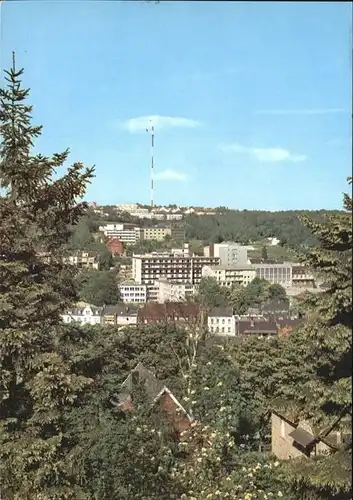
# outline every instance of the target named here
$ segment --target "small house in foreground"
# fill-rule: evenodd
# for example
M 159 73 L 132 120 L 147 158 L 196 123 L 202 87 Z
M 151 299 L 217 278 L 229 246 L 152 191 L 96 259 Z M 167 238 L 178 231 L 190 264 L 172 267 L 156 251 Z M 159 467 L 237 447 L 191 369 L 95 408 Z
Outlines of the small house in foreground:
M 132 394 L 133 388 L 139 384 L 143 384 L 147 398 L 152 405 L 159 404 L 165 412 L 168 421 L 179 435 L 188 429 L 193 420 L 178 400 L 163 382 L 156 378 L 152 372 L 144 367 L 143 363 L 138 363 L 137 365 L 122 384 L 120 390 L 118 408 L 125 412 L 133 409 L 133 403 Z
M 320 432 L 311 424 L 307 421 L 303 420 L 294 421 L 293 417 L 273 410 L 271 413 L 271 445 L 272 453 L 282 460 L 287 460 L 302 457 L 309 457 L 328 454 L 338 451 L 343 443 L 342 426 L 338 431 L 339 425 L 343 417 L 337 419 L 335 423 L 329 428 Z

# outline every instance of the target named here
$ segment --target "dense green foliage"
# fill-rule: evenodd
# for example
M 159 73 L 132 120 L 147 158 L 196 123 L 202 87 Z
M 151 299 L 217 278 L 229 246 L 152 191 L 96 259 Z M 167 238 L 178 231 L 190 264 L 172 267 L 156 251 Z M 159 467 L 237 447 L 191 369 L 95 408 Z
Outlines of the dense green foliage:
M 116 273 L 114 270 L 110 271 L 90 270 L 83 270 L 77 277 L 76 284 L 77 282 L 78 293 L 80 300 L 89 304 L 97 306 L 110 305 L 116 305 L 120 300 L 120 295 Z
M 285 289 L 280 284 L 271 284 L 265 280 L 256 277 L 251 283 L 244 287 L 236 284 L 231 288 L 226 288 L 219 285 L 214 277 L 203 277 L 200 282 L 197 295 L 196 300 L 202 304 L 204 308 L 209 310 L 216 307 L 231 307 L 235 313 L 240 315 L 245 314 L 252 308 L 259 308 L 273 299 L 280 301 L 286 301 L 287 297 Z
M 114 327 L 63 325 L 59 315 L 78 298 L 72 268 L 64 266 L 62 258 L 69 245 L 95 245 L 90 233 L 96 229 L 94 219 L 84 221 L 92 230 L 79 226 L 70 239 L 71 232 L 87 207 L 76 202 L 83 194 L 94 172 L 75 163 L 62 178 L 54 180 L 55 170 L 67 159 L 68 151 L 49 158 L 31 154 L 31 145 L 41 130 L 30 125 L 30 107 L 22 104 L 29 91 L 21 91 L 18 72 L 14 68 L 7 73 L 8 89 L 0 92 L 2 142 L 0 152 L 0 181 L 6 192 L 0 199 L 0 490 L 2 500 L 203 500 L 207 499 L 262 500 L 276 497 L 288 500 L 348 500 L 351 496 L 351 439 L 336 454 L 281 463 L 263 449 L 268 443 L 268 410 L 290 407 L 322 428 L 330 427 L 351 403 L 352 319 L 352 199 L 345 195 L 346 212 L 333 214 L 325 221 L 303 220 L 321 244 L 310 248 L 304 258 L 330 285 L 328 292 L 308 299 L 304 306 L 308 312 L 308 322 L 288 337 L 267 339 L 250 338 L 241 343 L 224 343 L 209 337 L 200 321 L 181 328 L 172 325 L 140 325 L 122 330 Z M 151 405 L 143 386 L 133 387 L 133 411 L 124 413 L 118 408 L 119 386 L 138 362 L 142 363 L 170 388 L 194 420 L 188 431 L 177 441 L 164 412 L 156 405 Z M 283 289 L 257 279 L 245 288 L 234 288 L 226 295 L 212 279 L 202 281 L 199 298 L 206 308 L 222 305 L 224 300 L 238 311 L 243 307 L 260 305 L 270 298 L 282 298 Z M 89 301 L 107 302 L 101 292 L 108 288 L 111 302 L 116 299 L 116 277 L 113 272 L 102 271 L 95 274 L 96 288 L 84 281 L 85 272 L 77 277 Z M 228 231 L 233 222 L 228 212 L 214 217 L 228 217 Z M 50 258 L 43 260 L 39 252 Z
M 282 245 L 298 249 L 303 246 L 309 246 L 314 244 L 318 241 L 313 235 L 311 229 L 305 226 L 300 219 L 299 215 L 305 215 L 316 220 L 322 220 L 326 211 L 308 212 L 285 211 L 281 212 L 247 211 L 226 210 L 221 213 L 213 215 L 205 216 L 190 215 L 185 220 L 187 239 L 195 238 L 207 242 L 216 243 L 224 241 L 235 241 L 243 244 L 247 244 L 260 241 L 266 238 L 275 237 L 279 239 Z M 339 212 L 331 212 L 336 215 Z
M 85 204 L 76 204 L 76 199 L 82 197 L 94 171 L 76 162 L 63 177 L 55 179 L 56 172 L 68 158 L 68 151 L 48 157 L 32 154 L 32 144 L 41 132 L 41 128 L 32 126 L 30 122 L 31 108 L 24 103 L 29 91 L 21 90 L 20 79 L 22 71 L 16 71 L 14 62 L 12 70 L 6 72 L 7 88 L 0 91 L 0 117 L 2 140 L 0 152 L 0 182 L 6 193 L 0 198 L 0 429 L 0 481 L 2 498 L 15 500 L 70 499 L 78 498 L 81 490 L 70 466 L 69 454 L 73 444 L 65 438 L 67 411 L 90 384 L 90 379 L 73 374 L 69 362 L 58 353 L 56 347 L 61 326 L 60 315 L 76 296 L 71 276 L 72 272 L 63 265 L 62 250 L 70 235 L 69 226 L 75 224 L 85 209 Z M 49 261 L 44 263 L 38 252 L 49 255 Z

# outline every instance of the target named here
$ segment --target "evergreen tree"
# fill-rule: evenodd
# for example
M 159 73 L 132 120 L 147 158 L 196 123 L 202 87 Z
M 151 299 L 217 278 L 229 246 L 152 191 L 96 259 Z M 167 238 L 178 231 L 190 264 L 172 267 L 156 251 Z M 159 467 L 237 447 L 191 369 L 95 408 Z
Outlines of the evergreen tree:
M 318 379 L 317 394 L 324 414 L 336 416 L 347 404 L 351 404 L 352 348 L 352 337 L 351 333 L 353 324 L 352 311 L 352 251 L 353 247 L 352 228 L 352 198 L 348 195 L 344 195 L 344 211 L 328 217 L 325 224 L 314 222 L 307 218 L 303 219 L 305 223 L 312 231 L 319 241 L 321 245 L 311 248 L 304 258 L 305 262 L 318 275 L 324 280 L 328 287 L 325 292 L 314 295 L 310 295 L 306 302 L 306 306 L 309 312 L 309 320 L 306 328 L 309 339 L 313 341 L 316 357 Z M 310 398 L 312 403 L 318 400 Z
M 262 257 L 262 259 L 266 262 L 268 259 L 268 254 L 267 247 L 265 244 L 262 248 L 262 253 L 261 251 Z
M 71 277 L 72 271 L 63 264 L 61 249 L 70 237 L 70 226 L 75 224 L 86 208 L 85 203 L 75 202 L 84 195 L 87 184 L 93 176 L 93 168 L 86 168 L 80 163 L 74 163 L 60 179 L 54 179 L 55 172 L 68 158 L 69 150 L 48 157 L 32 153 L 33 142 L 41 133 L 41 127 L 31 126 L 31 107 L 26 104 L 29 91 L 21 88 L 21 77 L 23 70 L 17 71 L 13 55 L 13 67 L 5 72 L 6 88 L 0 90 L 1 145 L 0 150 L 0 184 L 5 193 L 0 198 L 0 477 L 1 498 L 5 500 L 39 500 L 84 498 L 70 467 L 69 453 L 73 443 L 67 440 L 65 434 L 66 409 L 77 401 L 81 392 L 88 386 L 91 380 L 73 374 L 69 363 L 57 351 L 61 327 L 60 315 L 76 296 Z

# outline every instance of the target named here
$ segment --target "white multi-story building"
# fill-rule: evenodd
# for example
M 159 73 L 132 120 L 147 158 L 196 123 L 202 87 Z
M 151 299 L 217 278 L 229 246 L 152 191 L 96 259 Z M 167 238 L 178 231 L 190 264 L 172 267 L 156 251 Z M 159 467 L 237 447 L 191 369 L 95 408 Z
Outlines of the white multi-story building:
M 220 264 L 223 266 L 246 265 L 248 264 L 248 250 L 246 246 L 243 246 L 233 242 L 224 242 L 222 243 L 212 244 L 204 248 L 204 255 L 208 256 L 219 257 L 220 259 Z
M 72 323 L 76 322 L 81 324 L 96 325 L 101 323 L 102 308 L 88 305 L 82 307 L 76 307 L 69 310 L 62 314 L 62 318 L 65 323 Z
M 207 265 L 214 266 L 219 264 L 219 257 L 191 256 L 183 254 L 161 253 L 153 253 L 142 255 L 134 255 L 132 261 L 133 278 L 135 282 L 143 284 L 152 285 L 157 281 L 162 279 L 166 279 L 171 282 L 177 283 L 190 284 L 194 285 L 199 284 L 202 276 L 202 268 Z
M 140 284 L 133 282 L 120 283 L 119 288 L 120 292 L 121 300 L 126 303 L 145 303 L 147 300 L 147 289 L 146 285 Z
M 63 261 L 67 264 L 76 266 L 80 268 L 85 268 L 99 270 L 99 261 L 97 255 L 87 252 L 79 251 L 71 255 L 63 258 Z
M 290 263 L 273 264 L 267 263 L 261 264 L 253 264 L 252 266 L 256 271 L 256 276 L 261 279 L 264 279 L 272 284 L 279 284 L 286 288 L 292 288 L 292 264 Z
M 155 283 L 158 287 L 158 296 L 157 300 L 159 303 L 172 302 L 182 302 L 193 296 L 195 292 L 195 286 L 191 284 L 181 283 L 172 283 L 167 280 L 160 280 Z
M 108 224 L 104 226 L 100 226 L 99 230 L 103 232 L 106 237 L 117 237 L 122 242 L 126 244 L 134 244 L 140 240 L 140 228 L 131 224 L 115 223 L 111 223 L 113 224 Z
M 203 267 L 202 272 L 202 277 L 211 277 L 215 279 L 220 286 L 229 287 L 236 285 L 246 286 L 253 281 L 253 280 L 257 275 L 256 271 L 253 266 L 249 265 L 243 266 L 207 266 Z
M 233 313 L 232 308 L 220 308 L 215 309 L 209 313 L 208 318 L 208 329 L 211 334 L 223 336 L 235 336 L 237 333 L 237 323 L 236 318 Z

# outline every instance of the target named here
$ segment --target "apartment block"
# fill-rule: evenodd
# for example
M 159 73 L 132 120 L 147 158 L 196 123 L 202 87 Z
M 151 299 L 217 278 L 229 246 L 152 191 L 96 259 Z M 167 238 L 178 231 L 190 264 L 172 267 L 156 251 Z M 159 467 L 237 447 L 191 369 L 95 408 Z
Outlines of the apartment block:
M 264 279 L 268 281 L 272 284 L 279 284 L 286 288 L 292 287 L 292 264 L 290 263 L 274 264 L 264 263 L 262 264 L 256 264 L 252 266 L 256 271 L 256 276 L 259 278 Z
M 167 280 L 159 280 L 156 284 L 158 287 L 158 295 L 157 300 L 159 303 L 174 302 L 181 302 L 186 300 L 194 295 L 195 291 L 195 286 L 191 284 L 179 283 L 172 283 Z
M 76 266 L 80 268 L 96 269 L 97 271 L 99 268 L 99 263 L 97 255 L 86 252 L 76 252 L 76 253 L 67 257 L 64 257 L 63 261 L 68 264 Z
M 134 255 L 132 261 L 133 278 L 135 282 L 149 285 L 164 278 L 173 283 L 193 284 L 191 285 L 199 284 L 202 277 L 202 268 L 205 266 L 215 266 L 219 264 L 220 259 L 217 257 L 191 256 L 183 254 L 161 253 L 154 253 L 143 255 Z
M 207 266 L 203 267 L 202 272 L 202 277 L 211 277 L 215 279 L 220 286 L 229 287 L 236 285 L 247 286 L 257 275 L 256 271 L 253 267 L 249 265 L 243 266 L 230 266 L 232 267 L 224 266 Z
M 151 227 L 145 227 L 140 229 L 140 239 L 143 240 L 150 240 L 161 241 L 165 240 L 166 236 L 170 236 L 171 238 L 171 227 L 155 226 Z
M 103 232 L 106 237 L 111 238 L 116 237 L 122 242 L 126 244 L 135 244 L 140 238 L 140 228 L 132 224 L 113 223 L 111 224 L 107 224 L 104 226 L 100 226 L 99 230 Z
M 146 285 L 139 284 L 132 282 L 124 283 L 119 285 L 121 300 L 125 303 L 145 303 L 147 300 L 147 289 Z
M 248 264 L 248 252 L 247 247 L 238 244 L 234 242 L 222 242 L 224 243 L 212 244 L 204 248 L 204 255 L 211 257 L 220 257 L 220 264 L 223 266 L 228 266 L 241 265 L 243 266 Z

